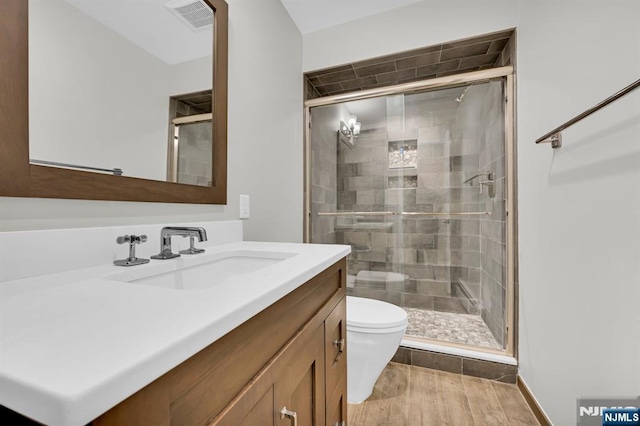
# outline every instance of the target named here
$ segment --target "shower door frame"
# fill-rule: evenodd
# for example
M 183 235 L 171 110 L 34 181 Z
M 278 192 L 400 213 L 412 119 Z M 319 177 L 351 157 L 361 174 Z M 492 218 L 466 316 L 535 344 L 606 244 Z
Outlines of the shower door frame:
M 406 340 L 481 352 L 517 358 L 517 293 L 516 289 L 517 275 L 517 241 L 516 174 L 515 113 L 515 75 L 513 65 L 496 68 L 396 85 L 306 100 L 304 106 L 304 200 L 303 241 L 309 244 L 311 235 L 311 162 L 310 135 L 311 121 L 310 108 L 324 106 L 358 100 L 423 91 L 443 89 L 498 80 L 504 80 L 505 148 L 506 192 L 506 269 L 507 281 L 506 290 L 505 323 L 507 340 L 505 348 L 501 350 L 460 344 L 437 340 L 411 336 L 404 337 Z

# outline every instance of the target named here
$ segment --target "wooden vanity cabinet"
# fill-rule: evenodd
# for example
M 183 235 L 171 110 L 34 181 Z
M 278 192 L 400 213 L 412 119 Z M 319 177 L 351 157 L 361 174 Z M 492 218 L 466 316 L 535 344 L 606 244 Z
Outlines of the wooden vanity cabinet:
M 274 304 L 93 421 L 94 426 L 127 425 L 182 425 L 186 426 L 215 425 L 343 426 L 346 422 L 346 261 L 342 259 L 319 274 Z

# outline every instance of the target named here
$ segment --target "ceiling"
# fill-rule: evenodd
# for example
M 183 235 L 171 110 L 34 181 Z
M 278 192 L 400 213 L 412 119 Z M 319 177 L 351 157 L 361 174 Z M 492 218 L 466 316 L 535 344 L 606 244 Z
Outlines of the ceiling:
M 422 0 L 280 0 L 283 4 L 301 32 L 305 34 L 344 23 L 404 6 L 421 1 Z
M 171 13 L 165 5 L 169 0 L 63 0 L 69 4 L 134 44 L 165 62 L 169 64 L 175 64 L 211 55 L 213 39 L 211 27 L 195 32 Z

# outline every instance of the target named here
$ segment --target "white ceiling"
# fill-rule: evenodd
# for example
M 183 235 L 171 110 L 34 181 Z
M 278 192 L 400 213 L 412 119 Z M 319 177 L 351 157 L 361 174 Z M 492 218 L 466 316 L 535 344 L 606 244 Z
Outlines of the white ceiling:
M 212 29 L 208 28 L 195 32 L 183 23 L 163 5 L 171 0 L 65 0 L 66 2 L 136 45 L 169 64 L 175 64 L 211 55 L 212 49 Z
M 351 21 L 421 1 L 422 0 L 280 0 L 283 4 L 301 32 L 305 34 Z

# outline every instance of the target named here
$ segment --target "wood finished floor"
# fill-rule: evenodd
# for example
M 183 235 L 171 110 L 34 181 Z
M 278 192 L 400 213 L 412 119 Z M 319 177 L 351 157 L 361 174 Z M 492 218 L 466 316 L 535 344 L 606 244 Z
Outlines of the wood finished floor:
M 385 369 L 376 384 L 372 395 L 364 403 L 356 405 L 348 404 L 348 420 L 350 426 L 386 426 L 453 425 L 457 426 L 474 425 L 500 425 L 519 426 L 539 424 L 516 386 L 477 378 L 391 362 Z

